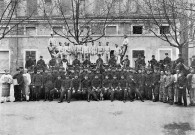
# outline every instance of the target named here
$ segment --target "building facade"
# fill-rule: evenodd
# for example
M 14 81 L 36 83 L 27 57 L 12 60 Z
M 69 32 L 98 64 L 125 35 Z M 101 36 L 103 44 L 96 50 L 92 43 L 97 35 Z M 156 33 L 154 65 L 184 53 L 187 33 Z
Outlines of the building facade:
M 0 41 L 0 73 L 3 73 L 3 69 L 10 69 L 11 73 L 13 74 L 18 66 L 19 67 L 24 66 L 28 56 L 31 55 L 36 62 L 41 54 L 46 62 L 47 64 L 51 57 L 47 48 L 50 35 L 53 32 L 52 29 L 45 18 L 41 9 L 39 9 L 41 0 L 22 0 L 18 8 L 18 16 L 24 16 L 35 10 L 36 14 L 30 19 L 17 27 L 17 32 L 9 34 L 5 38 Z M 150 60 L 152 55 L 155 55 L 157 60 L 161 60 L 165 58 L 165 53 L 169 53 L 170 58 L 173 60 L 177 59 L 179 53 L 178 49 L 170 46 L 167 42 L 163 41 L 150 32 L 146 23 L 144 23 L 145 18 L 140 15 L 140 9 L 134 0 L 123 0 L 122 4 L 120 0 L 115 6 L 114 12 L 118 14 L 123 10 L 125 1 L 130 5 L 127 5 L 128 9 L 127 18 L 124 17 L 119 19 L 115 19 L 112 23 L 107 24 L 105 30 L 105 36 L 94 43 L 98 46 L 98 42 L 102 42 L 103 47 L 108 41 L 112 51 L 117 43 L 120 47 L 124 39 L 123 37 L 125 33 L 129 40 L 129 44 L 126 55 L 129 55 L 130 62 L 132 67 L 135 65 L 135 61 L 139 53 L 146 57 L 146 63 Z M 102 7 L 100 0 L 86 0 L 89 4 L 89 2 L 94 3 L 90 7 L 90 11 L 92 10 L 95 12 L 100 12 L 98 7 Z M 64 31 L 64 27 L 62 21 L 56 21 L 53 26 L 56 30 L 60 30 Z M 69 42 L 68 40 L 62 37 L 55 35 L 56 41 L 64 43 L 65 42 Z M 52 8 L 55 4 L 55 2 L 51 0 L 44 0 L 47 5 L 51 4 L 51 5 L 47 7 L 49 12 L 50 6 L 53 5 Z M 159 34 L 167 29 L 166 23 L 161 29 L 155 29 L 156 33 L 160 33 Z M 61 19 L 58 16 L 58 10 L 53 10 L 52 15 L 56 16 L 56 20 Z M 98 33 L 91 36 L 94 37 L 98 37 Z M 32 4 L 34 8 L 36 9 L 32 8 Z

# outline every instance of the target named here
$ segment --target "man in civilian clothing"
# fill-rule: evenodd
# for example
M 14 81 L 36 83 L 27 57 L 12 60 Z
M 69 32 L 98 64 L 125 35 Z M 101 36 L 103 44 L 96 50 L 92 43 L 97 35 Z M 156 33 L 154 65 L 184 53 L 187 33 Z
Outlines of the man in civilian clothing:
M 17 80 L 17 84 L 15 85 L 14 86 L 14 93 L 15 101 L 13 102 L 21 101 L 22 96 L 21 98 L 22 95 L 21 94 L 23 87 L 24 80 L 23 77 L 23 73 L 24 72 L 20 71 L 20 69 L 16 69 L 17 73 L 13 76 L 14 77 L 12 78 Z

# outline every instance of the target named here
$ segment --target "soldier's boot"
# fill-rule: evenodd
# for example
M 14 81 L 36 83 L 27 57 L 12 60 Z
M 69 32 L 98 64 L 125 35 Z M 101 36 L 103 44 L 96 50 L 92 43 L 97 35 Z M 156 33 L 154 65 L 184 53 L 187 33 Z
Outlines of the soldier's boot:
M 90 102 L 90 93 L 88 93 L 87 96 L 87 102 Z
M 110 97 L 112 103 L 114 100 L 114 91 L 112 91 Z
M 70 89 L 67 93 L 67 103 L 70 103 L 71 99 L 71 93 Z

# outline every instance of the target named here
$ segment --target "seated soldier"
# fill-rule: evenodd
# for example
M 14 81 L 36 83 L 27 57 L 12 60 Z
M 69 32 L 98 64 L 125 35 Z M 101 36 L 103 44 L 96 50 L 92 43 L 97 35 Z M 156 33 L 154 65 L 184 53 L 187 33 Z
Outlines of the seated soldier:
M 55 57 L 51 57 L 53 58 L 49 61 L 49 68 L 53 70 L 55 69 L 57 62 L 56 64 L 56 60 Z
M 50 91 L 54 88 L 53 85 L 53 81 L 54 79 L 52 74 L 50 73 L 52 72 L 48 72 L 46 77 L 44 81 L 45 81 L 44 84 L 45 89 L 44 96 L 44 101 L 46 101 L 48 99 L 49 100 Z
M 127 88 L 128 84 L 127 86 L 127 81 L 124 77 L 124 75 L 121 75 L 121 79 L 119 81 L 119 91 L 120 89 L 119 93 L 119 97 L 120 99 L 123 98 L 123 101 L 125 104 L 126 100 L 126 96 L 125 96 L 127 92 Z
M 94 92 L 98 98 L 100 97 L 101 89 L 100 90 L 101 86 L 101 81 L 98 75 L 96 74 L 94 79 L 92 81 L 92 92 Z
M 54 97 L 55 92 L 56 93 L 60 93 L 61 92 L 61 88 L 62 82 L 61 75 L 59 74 L 56 81 L 55 81 L 54 85 L 54 89 L 50 91 L 50 101 L 53 101 Z
M 118 96 L 119 90 L 119 84 L 116 74 L 115 76 L 114 74 L 113 79 L 111 82 L 111 102 L 113 102 L 116 96 L 117 94 Z
M 80 66 L 80 61 L 78 60 L 78 56 L 76 54 L 75 59 L 72 64 L 75 68 L 76 67 Z
M 72 93 L 77 100 L 81 99 L 81 80 L 78 76 L 78 74 L 75 74 L 73 79 L 72 82 Z
M 71 91 L 72 85 L 72 81 L 69 77 L 68 74 L 65 79 L 65 80 L 62 81 L 62 85 L 61 89 L 62 89 L 60 97 L 60 101 L 57 103 L 62 103 L 63 101 L 64 96 L 66 96 L 68 104 L 69 102 L 70 104 L 71 96 Z
M 111 95 L 110 91 L 110 86 L 111 88 L 110 84 L 111 86 L 111 80 L 110 82 L 109 77 L 107 74 L 102 82 L 102 90 L 103 98 L 106 99 L 110 99 L 110 93 Z
M 83 66 L 86 67 L 90 67 L 91 65 L 90 58 L 87 56 L 85 61 L 83 62 Z
M 88 79 L 88 75 L 85 75 L 84 79 L 81 84 L 82 94 L 84 97 L 87 93 L 87 101 L 90 102 L 90 97 L 91 95 L 95 98 L 94 99 L 98 101 L 98 99 L 95 92 L 91 90 L 91 80 Z

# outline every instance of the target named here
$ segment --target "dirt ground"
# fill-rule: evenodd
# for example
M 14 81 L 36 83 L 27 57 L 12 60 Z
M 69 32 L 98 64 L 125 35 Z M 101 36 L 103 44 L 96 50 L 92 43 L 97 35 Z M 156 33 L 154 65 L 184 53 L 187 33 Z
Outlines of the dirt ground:
M 161 103 L 155 103 L 148 101 L 144 102 L 136 101 L 132 103 L 128 102 L 124 103 L 120 101 L 116 101 L 112 102 L 108 101 L 99 101 L 101 102 L 92 101 L 89 103 L 85 101 L 74 101 L 69 104 L 65 102 L 61 104 L 58 104 L 57 101 L 47 102 L 40 101 L 38 102 L 12 102 L 8 103 L 0 104 L 0 135 L 65 135 L 63 134 L 70 135 L 195 135 L 195 107 L 185 107 L 171 106 L 167 104 Z M 10 94 L 13 96 L 13 89 Z

